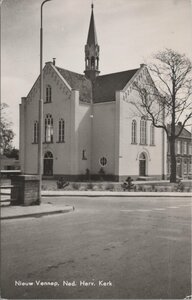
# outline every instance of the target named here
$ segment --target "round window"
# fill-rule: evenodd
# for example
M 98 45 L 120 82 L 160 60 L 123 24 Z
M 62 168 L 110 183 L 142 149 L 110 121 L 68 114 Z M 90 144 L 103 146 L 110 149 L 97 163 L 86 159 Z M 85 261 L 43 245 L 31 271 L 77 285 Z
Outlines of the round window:
M 101 166 L 105 166 L 107 163 L 107 159 L 104 157 L 103 156 L 100 160 L 100 162 Z

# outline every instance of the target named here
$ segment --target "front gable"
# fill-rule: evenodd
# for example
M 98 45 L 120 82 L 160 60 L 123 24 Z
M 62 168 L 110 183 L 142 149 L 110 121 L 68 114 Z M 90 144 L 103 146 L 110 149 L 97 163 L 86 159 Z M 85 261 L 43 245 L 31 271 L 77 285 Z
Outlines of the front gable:
M 64 95 L 64 98 L 70 99 L 71 93 L 72 88 L 70 86 L 67 82 L 61 75 L 58 71 L 56 67 L 50 62 L 47 62 L 43 70 L 44 90 L 44 103 L 45 101 L 46 89 L 46 85 L 49 84 L 51 86 L 55 84 L 58 90 L 59 91 Z M 32 100 L 40 97 L 40 77 L 39 75 L 27 96 L 27 101 L 30 103 Z

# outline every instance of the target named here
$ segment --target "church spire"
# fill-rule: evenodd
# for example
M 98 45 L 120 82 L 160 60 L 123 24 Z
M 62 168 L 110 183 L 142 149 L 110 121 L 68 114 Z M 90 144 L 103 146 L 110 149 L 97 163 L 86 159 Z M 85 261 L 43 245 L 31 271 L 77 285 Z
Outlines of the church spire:
M 99 46 L 98 44 L 96 30 L 94 18 L 94 11 L 93 13 L 94 6 L 92 2 L 91 7 L 91 15 L 88 34 L 87 40 L 87 44 L 85 46 L 85 70 L 84 72 L 86 76 L 87 77 L 92 80 L 94 80 L 99 73 Z

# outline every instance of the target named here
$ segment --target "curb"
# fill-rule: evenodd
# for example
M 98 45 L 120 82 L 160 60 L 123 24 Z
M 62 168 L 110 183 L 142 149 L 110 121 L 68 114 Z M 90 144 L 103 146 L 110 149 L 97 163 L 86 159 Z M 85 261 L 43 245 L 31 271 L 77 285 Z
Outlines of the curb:
M 140 192 L 139 194 L 138 192 L 130 193 L 132 192 L 128 193 L 127 192 L 120 194 L 122 193 L 112 193 L 114 192 L 108 193 L 91 193 L 75 193 L 59 192 L 55 193 L 54 191 L 49 191 L 51 192 L 43 193 L 42 192 L 42 197 L 85 197 L 175 197 L 173 198 L 178 197 L 192 198 L 192 194 L 190 193 L 170 193 L 172 192 L 164 193 L 153 193 L 147 192 L 149 193 L 144 192 Z
M 74 211 L 75 210 L 74 205 L 73 207 L 62 209 L 57 210 L 53 211 L 38 212 L 25 214 L 12 215 L 2 216 L 1 215 L 0 220 L 9 220 L 14 219 L 29 218 L 33 217 L 34 218 L 38 218 L 44 216 L 56 214 L 67 213 L 71 211 Z

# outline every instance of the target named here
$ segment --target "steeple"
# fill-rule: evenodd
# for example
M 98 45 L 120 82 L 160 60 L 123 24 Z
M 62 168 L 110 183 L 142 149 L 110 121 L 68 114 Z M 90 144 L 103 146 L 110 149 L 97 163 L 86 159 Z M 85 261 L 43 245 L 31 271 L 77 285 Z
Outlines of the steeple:
M 99 46 L 97 40 L 96 28 L 95 25 L 93 8 L 94 8 L 93 4 L 92 2 L 91 9 L 91 17 L 89 27 L 88 35 L 87 39 L 87 43 L 85 46 L 85 70 L 84 72 L 87 78 L 91 79 L 93 81 L 100 72 L 99 69 Z

